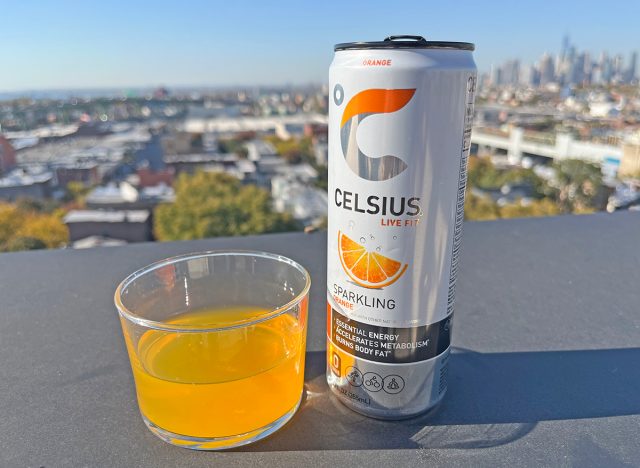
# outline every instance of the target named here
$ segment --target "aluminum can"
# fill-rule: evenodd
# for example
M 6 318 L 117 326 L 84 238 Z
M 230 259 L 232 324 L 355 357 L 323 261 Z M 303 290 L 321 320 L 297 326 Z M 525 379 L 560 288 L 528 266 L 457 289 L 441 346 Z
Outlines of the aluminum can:
M 476 83 L 476 68 L 470 43 L 429 41 L 419 36 L 391 36 L 383 41 L 337 44 L 329 76 L 329 142 L 327 304 L 327 381 L 332 391 L 346 406 L 368 416 L 386 419 L 401 419 L 425 412 L 439 403 L 446 392 L 456 277 L 461 240 L 466 176 Z

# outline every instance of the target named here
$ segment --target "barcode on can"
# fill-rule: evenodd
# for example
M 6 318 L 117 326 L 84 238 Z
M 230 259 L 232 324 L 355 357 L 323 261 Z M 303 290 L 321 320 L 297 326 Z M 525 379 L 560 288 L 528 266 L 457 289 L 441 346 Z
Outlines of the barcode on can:
M 464 216 L 464 206 L 467 176 L 467 166 L 470 147 L 474 108 L 473 104 L 476 84 L 476 77 L 472 75 L 467 79 L 467 91 L 465 103 L 465 114 L 461 148 L 461 156 L 459 172 L 455 219 L 453 234 L 451 262 L 447 303 L 447 316 L 453 313 L 455 294 L 455 287 L 458 269 L 458 263 L 462 237 L 462 227 Z

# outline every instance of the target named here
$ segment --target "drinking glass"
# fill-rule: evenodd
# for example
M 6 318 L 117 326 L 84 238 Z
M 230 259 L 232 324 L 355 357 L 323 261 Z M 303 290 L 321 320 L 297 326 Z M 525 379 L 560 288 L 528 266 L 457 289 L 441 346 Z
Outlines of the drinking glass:
M 303 267 L 286 257 L 268 253 L 246 251 L 242 252 L 207 252 L 174 257 L 153 264 L 131 274 L 117 288 L 115 296 L 135 382 L 138 403 L 143 420 L 151 431 L 166 442 L 193 449 L 208 450 L 226 449 L 254 442 L 278 430 L 294 415 L 302 399 L 310 276 Z

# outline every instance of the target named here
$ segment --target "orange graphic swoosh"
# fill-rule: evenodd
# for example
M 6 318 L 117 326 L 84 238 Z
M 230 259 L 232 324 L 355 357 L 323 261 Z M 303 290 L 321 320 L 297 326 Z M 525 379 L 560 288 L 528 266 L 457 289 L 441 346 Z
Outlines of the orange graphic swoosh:
M 397 111 L 406 105 L 414 95 L 416 89 L 368 89 L 357 94 L 351 99 L 344 110 L 341 123 L 341 127 L 353 117 L 358 114 L 381 113 L 389 113 Z

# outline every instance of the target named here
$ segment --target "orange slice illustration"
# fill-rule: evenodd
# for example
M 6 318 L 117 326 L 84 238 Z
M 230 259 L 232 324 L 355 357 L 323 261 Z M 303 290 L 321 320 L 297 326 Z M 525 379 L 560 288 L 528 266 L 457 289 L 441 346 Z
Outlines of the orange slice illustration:
M 375 252 L 370 252 L 362 245 L 354 241 L 344 234 L 338 231 L 338 243 L 339 255 L 343 268 L 352 281 L 359 285 L 367 288 L 376 289 L 390 285 L 396 281 L 403 275 L 409 264 L 404 264 Z

